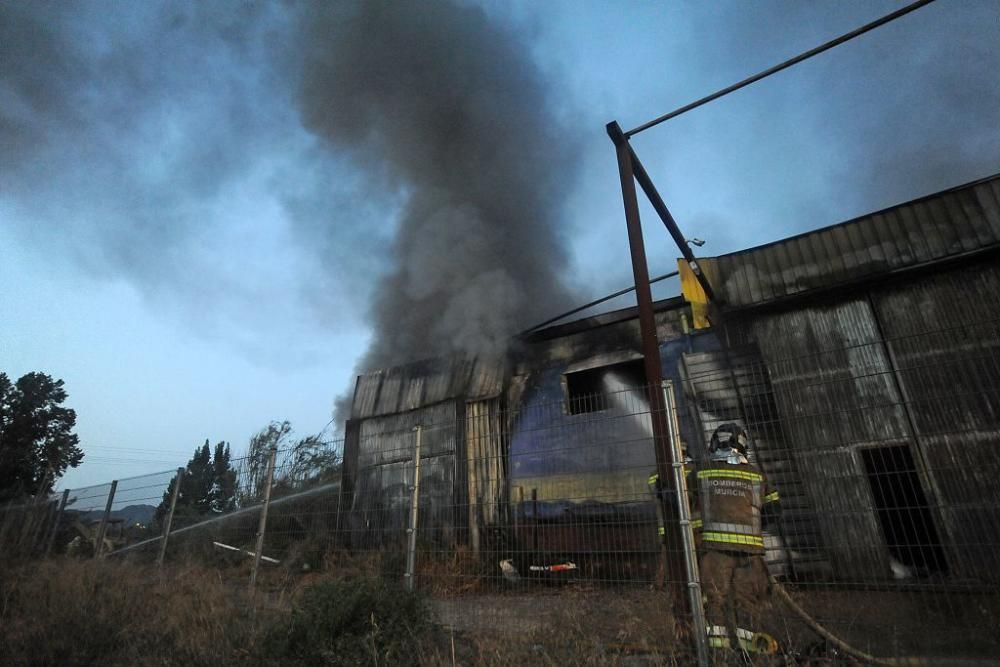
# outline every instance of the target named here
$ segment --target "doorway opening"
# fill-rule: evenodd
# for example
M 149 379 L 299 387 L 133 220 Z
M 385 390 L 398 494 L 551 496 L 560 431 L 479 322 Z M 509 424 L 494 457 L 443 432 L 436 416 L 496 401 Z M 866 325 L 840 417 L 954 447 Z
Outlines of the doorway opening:
M 897 577 L 916 576 L 945 573 L 947 565 L 943 548 L 909 447 L 904 445 L 861 450 L 875 508 L 890 555 L 905 568 L 895 573 Z

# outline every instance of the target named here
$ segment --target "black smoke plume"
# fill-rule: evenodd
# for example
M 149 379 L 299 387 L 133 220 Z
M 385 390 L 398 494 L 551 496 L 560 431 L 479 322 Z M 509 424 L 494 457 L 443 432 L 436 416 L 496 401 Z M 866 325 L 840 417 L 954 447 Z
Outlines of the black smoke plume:
M 359 2 L 321 6 L 310 14 L 300 109 L 305 124 L 338 151 L 347 151 L 369 178 L 371 197 L 405 196 L 392 248 L 392 270 L 378 281 L 370 314 L 374 338 L 359 368 L 382 367 L 443 354 L 493 355 L 502 351 L 513 332 L 556 311 L 569 300 L 561 277 L 567 261 L 559 230 L 560 208 L 568 189 L 574 185 L 575 142 L 556 119 L 546 84 L 522 43 L 475 7 L 439 2 Z

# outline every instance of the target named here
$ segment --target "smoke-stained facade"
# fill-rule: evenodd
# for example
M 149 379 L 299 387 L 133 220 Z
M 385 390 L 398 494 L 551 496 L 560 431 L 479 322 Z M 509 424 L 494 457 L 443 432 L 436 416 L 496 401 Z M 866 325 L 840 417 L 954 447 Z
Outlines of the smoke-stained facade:
M 1000 435 L 1000 351 L 997 347 L 997 243 L 991 232 L 1000 221 L 999 176 L 818 231 L 817 235 L 878 242 L 881 269 L 865 261 L 855 283 L 843 288 L 844 271 L 822 268 L 857 261 L 859 247 L 838 254 L 831 245 L 811 271 L 789 260 L 804 241 L 796 238 L 706 262 L 734 290 L 742 269 L 722 275 L 720 267 L 768 266 L 754 278 L 772 284 L 802 285 L 795 275 L 809 275 L 808 287 L 795 297 L 767 298 L 746 307 L 722 310 L 715 327 L 693 330 L 690 304 L 681 298 L 658 302 L 656 318 L 665 378 L 672 382 L 682 445 L 697 462 L 717 425 L 741 422 L 752 435 L 752 457 L 781 493 L 784 517 L 767 538 L 773 565 L 790 577 L 852 581 L 890 578 L 902 568 L 910 576 L 994 581 L 997 567 L 989 536 L 1000 522 L 995 485 L 998 461 L 992 445 Z M 359 378 L 345 452 L 350 478 L 370 480 L 350 489 L 357 535 L 366 535 L 364 513 L 389 491 L 369 482 L 378 475 L 354 469 L 390 440 L 362 437 L 364 431 L 402 417 L 447 432 L 446 459 L 427 453 L 429 481 L 438 467 L 454 474 L 451 490 L 437 485 L 427 505 L 426 537 L 498 549 L 498 539 L 540 559 L 570 556 L 600 573 L 603 554 L 636 555 L 616 576 L 650 575 L 657 546 L 655 508 L 647 481 L 656 466 L 645 394 L 636 311 L 628 309 L 534 332 L 500 365 L 445 360 L 372 372 Z M 869 231 L 903 215 L 953 233 L 951 249 L 928 263 Z M 413 464 L 412 434 L 398 431 L 393 443 Z M 448 415 L 440 425 L 425 420 L 435 409 Z

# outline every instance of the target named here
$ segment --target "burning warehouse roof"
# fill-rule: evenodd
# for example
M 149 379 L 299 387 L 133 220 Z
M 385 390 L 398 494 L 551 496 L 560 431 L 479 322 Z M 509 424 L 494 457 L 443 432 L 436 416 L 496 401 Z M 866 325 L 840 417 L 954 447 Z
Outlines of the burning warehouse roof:
M 999 357 L 1000 285 L 1000 176 L 995 176 L 833 226 L 738 253 L 699 260 L 721 300 L 721 317 L 705 320 L 704 296 L 681 266 L 684 297 L 658 302 L 656 317 L 663 367 L 677 403 L 677 431 L 689 454 L 697 459 L 713 429 L 727 421 L 740 421 L 752 435 L 756 460 L 781 491 L 786 514 L 780 557 L 800 575 L 848 578 L 886 572 L 892 558 L 918 571 L 994 579 L 993 558 L 977 537 L 982 520 L 1000 521 L 996 491 L 988 470 L 1000 465 L 990 444 L 1000 437 Z M 476 550 L 496 536 L 548 553 L 594 555 L 612 548 L 619 552 L 655 552 L 655 515 L 646 482 L 655 465 L 635 310 L 625 309 L 537 331 L 518 341 L 503 360 L 444 358 L 374 371 L 358 378 L 347 430 L 345 486 L 356 539 L 379 540 L 401 527 L 412 470 L 415 426 L 422 425 L 421 530 L 428 539 L 467 542 Z M 905 480 L 909 492 L 886 497 L 882 478 Z M 983 475 L 955 476 L 968 465 L 983 471 Z M 378 536 L 365 527 L 385 526 Z

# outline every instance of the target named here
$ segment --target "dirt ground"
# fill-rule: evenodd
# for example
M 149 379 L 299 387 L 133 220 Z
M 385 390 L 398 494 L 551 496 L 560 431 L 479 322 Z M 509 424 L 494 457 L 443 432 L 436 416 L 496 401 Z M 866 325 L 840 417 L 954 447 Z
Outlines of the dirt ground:
M 514 589 L 508 592 L 432 598 L 432 607 L 440 624 L 459 633 L 497 639 L 512 638 L 547 645 L 553 642 L 581 640 L 622 651 L 659 654 L 681 660 L 688 655 L 688 642 L 678 636 L 666 594 L 646 588 L 601 588 L 572 584 L 564 586 Z M 823 626 L 853 646 L 878 657 L 920 657 L 932 664 L 981 664 L 1000 657 L 1000 633 L 997 629 L 1000 609 L 996 597 L 936 593 L 882 592 L 851 590 L 816 590 L 793 592 L 793 597 Z M 784 651 L 808 661 L 808 656 L 837 656 L 814 632 L 776 597 L 759 609 L 762 615 L 761 628 L 777 638 Z

